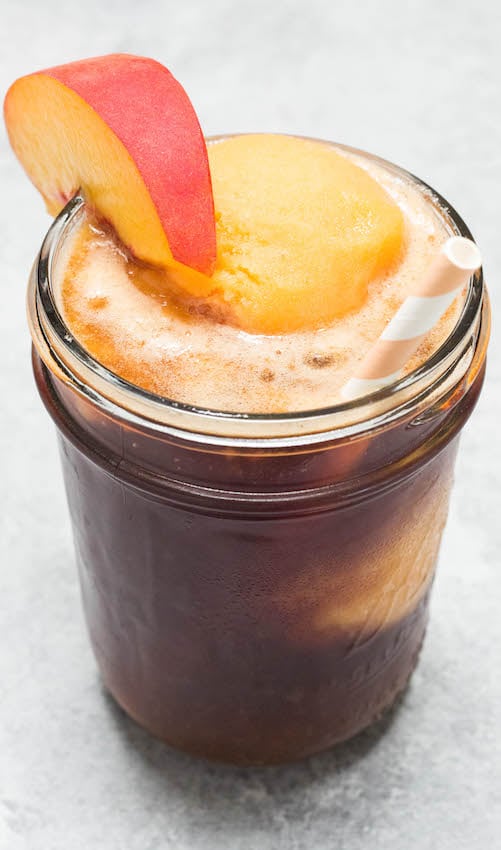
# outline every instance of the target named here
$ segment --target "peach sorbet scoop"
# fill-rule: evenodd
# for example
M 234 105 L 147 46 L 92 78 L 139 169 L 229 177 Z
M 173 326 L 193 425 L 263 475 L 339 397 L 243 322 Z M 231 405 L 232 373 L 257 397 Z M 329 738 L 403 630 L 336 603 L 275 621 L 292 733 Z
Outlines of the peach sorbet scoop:
M 349 311 L 359 308 L 365 300 L 369 283 L 393 270 L 403 255 L 404 219 L 399 207 L 367 172 L 325 144 L 293 137 L 263 134 L 239 136 L 209 145 L 209 157 L 216 213 L 217 265 L 211 280 L 217 295 L 228 307 L 238 325 L 247 330 L 263 333 L 280 333 L 325 326 Z

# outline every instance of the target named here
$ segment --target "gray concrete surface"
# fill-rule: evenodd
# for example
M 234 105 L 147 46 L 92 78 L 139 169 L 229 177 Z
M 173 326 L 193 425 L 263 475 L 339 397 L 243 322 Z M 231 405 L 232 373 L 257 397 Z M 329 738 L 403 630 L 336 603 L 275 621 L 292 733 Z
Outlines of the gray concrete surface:
M 126 719 L 102 694 L 85 635 L 53 431 L 37 397 L 30 372 L 23 297 L 29 266 L 48 223 L 40 200 L 21 174 L 2 134 L 0 153 L 1 195 L 1 380 L 0 767 L 0 850 L 258 850 L 449 850 L 501 847 L 500 637 L 500 486 L 501 356 L 499 332 L 494 331 L 487 386 L 474 418 L 464 434 L 450 519 L 446 532 L 426 647 L 413 683 L 397 711 L 379 728 L 338 750 L 286 768 L 244 771 L 201 763 L 162 747 Z M 110 51 L 144 52 L 166 62 L 190 92 L 206 132 L 258 130 L 288 131 L 328 137 L 374 151 L 410 168 L 434 185 L 460 209 L 481 244 L 495 308 L 499 306 L 501 157 L 500 68 L 501 18 L 497 2 L 450 1 L 302 2 L 220 0 L 174 3 L 151 0 L 3 1 L 0 31 L 0 81 L 2 90 L 17 76 L 39 67 Z

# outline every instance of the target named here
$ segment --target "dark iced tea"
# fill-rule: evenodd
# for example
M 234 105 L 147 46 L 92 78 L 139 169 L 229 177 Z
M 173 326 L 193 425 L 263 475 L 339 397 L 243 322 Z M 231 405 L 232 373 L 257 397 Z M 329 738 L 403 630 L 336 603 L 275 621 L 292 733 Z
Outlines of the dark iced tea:
M 73 203 L 53 227 L 34 270 L 29 299 L 36 379 L 43 399 L 58 428 L 85 611 L 93 648 L 107 689 L 133 718 L 164 741 L 198 755 L 246 764 L 274 763 L 309 755 L 353 735 L 378 717 L 404 688 L 415 665 L 426 629 L 429 595 L 447 509 L 459 434 L 477 399 L 483 378 L 489 314 L 480 273 L 472 279 L 463 312 L 451 338 L 409 379 L 368 399 L 301 416 L 244 416 L 209 413 L 155 397 L 106 371 L 71 337 L 57 309 L 51 279 L 67 229 L 80 210 Z M 465 227 L 449 210 L 451 231 L 467 235 Z
M 240 763 L 271 763 L 302 757 L 349 737 L 375 720 L 404 688 L 416 662 L 426 628 L 429 594 L 447 508 L 458 435 L 476 400 L 482 380 L 482 371 L 465 392 L 418 423 L 409 419 L 373 438 L 351 469 L 349 480 L 336 480 L 354 446 L 330 442 L 298 451 L 270 452 L 207 448 L 122 422 L 78 397 L 35 357 L 35 373 L 42 396 L 59 429 L 62 458 L 85 609 L 91 640 L 107 688 L 132 717 L 166 742 L 196 754 Z

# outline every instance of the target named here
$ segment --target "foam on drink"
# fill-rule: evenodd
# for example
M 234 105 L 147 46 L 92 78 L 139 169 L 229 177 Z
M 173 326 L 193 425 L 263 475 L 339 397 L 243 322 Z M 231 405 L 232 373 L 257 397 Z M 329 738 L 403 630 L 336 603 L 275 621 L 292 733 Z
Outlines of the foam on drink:
M 132 261 L 110 234 L 89 217 L 74 237 L 59 285 L 62 314 L 74 336 L 104 365 L 127 380 L 154 393 L 201 407 L 230 411 L 274 413 L 322 408 L 342 400 L 339 392 L 412 287 L 414 281 L 423 274 L 449 233 L 430 200 L 414 185 L 372 160 L 334 148 L 338 152 L 366 170 L 399 206 L 405 221 L 405 254 L 393 271 L 372 281 L 362 305 L 331 321 L 328 326 L 277 334 L 251 333 L 230 323 L 222 310 L 215 309 L 211 301 L 180 304 L 163 271 L 146 268 Z M 460 310 L 459 298 L 406 366 L 408 371 L 424 361 L 450 333 Z M 216 214 L 218 209 L 217 179 L 215 183 Z

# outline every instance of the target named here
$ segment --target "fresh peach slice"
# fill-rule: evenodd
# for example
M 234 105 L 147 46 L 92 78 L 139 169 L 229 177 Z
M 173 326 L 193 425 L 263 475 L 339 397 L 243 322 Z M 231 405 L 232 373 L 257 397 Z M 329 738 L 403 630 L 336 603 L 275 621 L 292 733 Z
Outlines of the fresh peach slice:
M 56 214 L 79 189 L 91 206 L 113 226 L 122 241 L 137 258 L 156 265 L 167 266 L 174 260 L 207 275 L 213 273 L 216 256 L 216 240 L 213 201 L 206 146 L 194 109 L 184 90 L 165 67 L 151 59 L 123 54 L 116 54 L 71 63 L 20 78 L 10 87 L 5 100 L 5 118 L 12 147 L 32 181 L 41 193 L 51 214 Z

